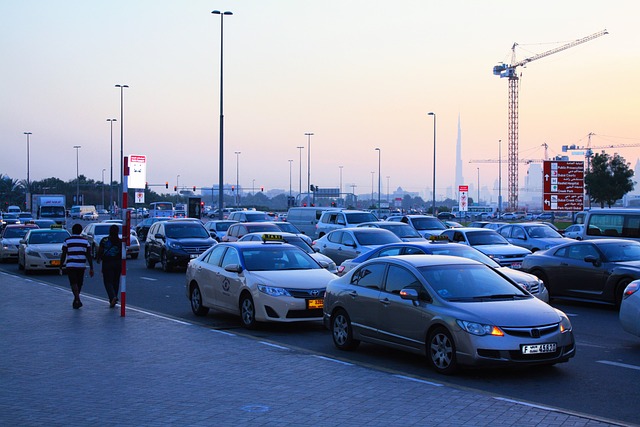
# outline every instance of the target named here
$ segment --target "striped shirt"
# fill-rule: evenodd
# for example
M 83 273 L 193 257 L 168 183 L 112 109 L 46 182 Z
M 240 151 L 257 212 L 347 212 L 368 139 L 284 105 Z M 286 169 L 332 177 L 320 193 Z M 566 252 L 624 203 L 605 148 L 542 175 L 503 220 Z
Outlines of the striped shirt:
M 66 261 L 66 268 L 75 268 L 82 269 L 86 268 L 87 255 L 90 250 L 90 245 L 87 239 L 80 235 L 72 235 L 66 239 L 63 244 L 63 252 L 66 247 L 67 252 Z

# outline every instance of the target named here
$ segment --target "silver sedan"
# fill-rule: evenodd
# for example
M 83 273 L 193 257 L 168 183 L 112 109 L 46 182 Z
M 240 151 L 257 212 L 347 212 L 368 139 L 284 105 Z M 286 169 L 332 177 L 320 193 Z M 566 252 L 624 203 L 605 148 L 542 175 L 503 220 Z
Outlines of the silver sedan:
M 575 344 L 571 323 L 565 314 L 534 297 L 489 267 L 476 261 L 455 257 L 436 255 L 414 255 L 377 258 L 363 263 L 344 276 L 329 282 L 325 294 L 323 320 L 330 330 L 336 347 L 343 350 L 355 349 L 361 340 L 426 355 L 428 363 L 439 373 L 448 374 L 454 373 L 459 365 L 520 365 L 553 364 L 567 361 L 575 355 Z

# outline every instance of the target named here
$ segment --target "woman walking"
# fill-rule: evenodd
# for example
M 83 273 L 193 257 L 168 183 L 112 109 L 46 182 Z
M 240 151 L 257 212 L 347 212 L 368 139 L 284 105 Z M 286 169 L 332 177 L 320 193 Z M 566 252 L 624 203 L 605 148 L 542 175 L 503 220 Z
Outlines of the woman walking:
M 118 225 L 114 224 L 109 229 L 109 235 L 105 237 L 100 241 L 96 259 L 97 263 L 102 263 L 102 272 L 104 285 L 110 302 L 110 307 L 113 308 L 118 301 L 119 284 L 122 268 L 122 241 L 119 235 L 119 229 Z

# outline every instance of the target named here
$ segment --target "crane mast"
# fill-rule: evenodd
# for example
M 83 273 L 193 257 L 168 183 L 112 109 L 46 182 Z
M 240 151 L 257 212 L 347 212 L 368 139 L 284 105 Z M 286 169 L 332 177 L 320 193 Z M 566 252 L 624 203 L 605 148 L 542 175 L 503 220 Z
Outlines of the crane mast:
M 508 197 L 509 209 L 513 211 L 518 209 L 518 141 L 519 134 L 518 130 L 519 78 L 516 71 L 517 67 L 526 65 L 531 62 L 589 41 L 609 33 L 606 29 L 583 38 L 575 40 L 564 45 L 516 62 L 515 54 L 516 42 L 512 47 L 512 57 L 511 64 L 506 64 L 502 63 L 493 67 L 493 74 L 509 80 L 508 127 Z

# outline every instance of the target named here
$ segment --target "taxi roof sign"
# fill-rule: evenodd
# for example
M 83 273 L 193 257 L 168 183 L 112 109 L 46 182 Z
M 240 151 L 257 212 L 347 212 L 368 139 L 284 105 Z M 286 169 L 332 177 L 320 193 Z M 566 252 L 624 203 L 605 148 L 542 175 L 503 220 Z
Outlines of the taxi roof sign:
M 267 242 L 275 242 L 284 243 L 284 239 L 282 235 L 272 234 L 263 234 L 262 237 L 262 241 L 266 243 Z
M 429 241 L 432 242 L 449 242 L 449 240 L 447 236 L 445 235 L 432 235 L 429 237 Z

